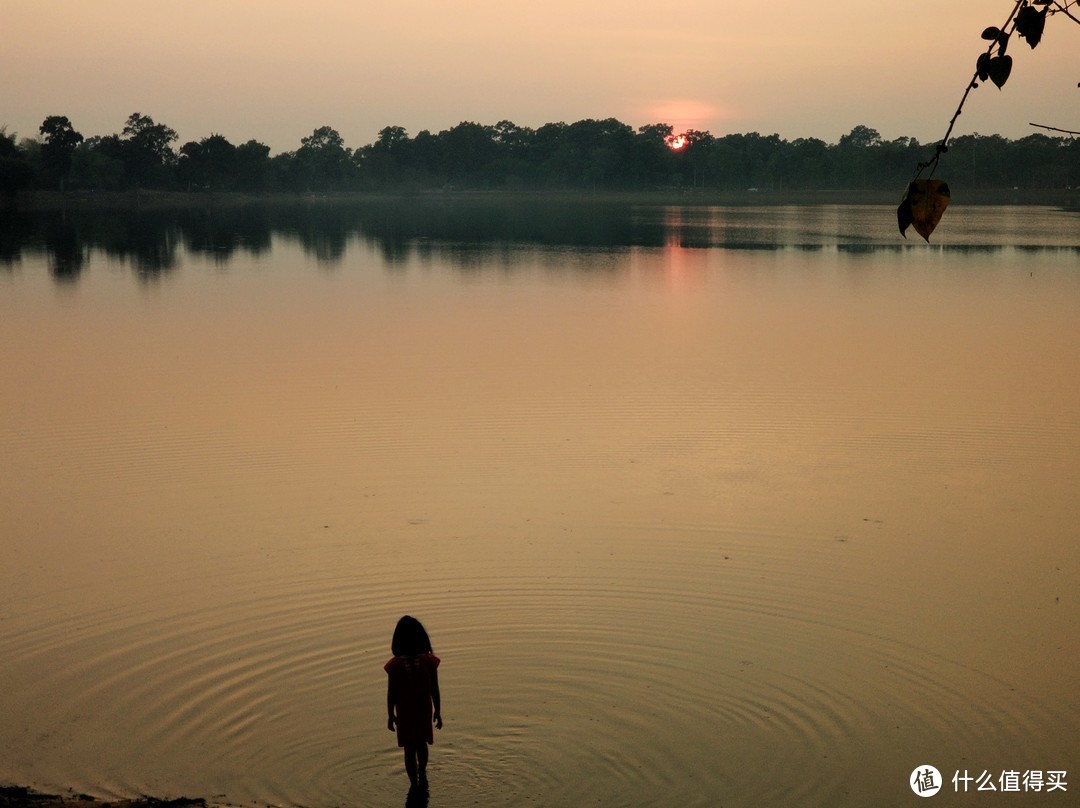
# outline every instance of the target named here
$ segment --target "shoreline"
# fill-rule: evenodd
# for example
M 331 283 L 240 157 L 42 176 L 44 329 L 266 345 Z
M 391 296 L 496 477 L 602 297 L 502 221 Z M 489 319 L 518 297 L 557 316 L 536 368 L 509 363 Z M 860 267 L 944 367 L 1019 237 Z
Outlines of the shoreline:
M 24 786 L 0 785 L 0 808 L 208 808 L 208 802 L 203 798 L 180 797 L 171 799 L 158 798 L 144 795 L 136 798 L 118 799 L 101 799 L 71 790 L 64 795 L 44 793 Z
M 365 205 L 404 202 L 457 203 L 579 203 L 645 205 L 724 206 L 834 205 L 867 204 L 896 205 L 902 196 L 903 188 L 891 189 L 784 191 L 761 190 L 731 191 L 708 189 L 663 189 L 639 191 L 489 190 L 402 190 L 292 193 L 282 192 L 249 193 L 241 192 L 138 190 L 114 191 L 30 191 L 19 194 L 10 204 L 10 209 L 25 212 L 42 212 L 72 210 L 179 210 L 191 208 L 307 206 L 312 205 Z M 1080 209 L 1080 189 L 981 189 L 965 192 L 953 196 L 953 204 L 986 205 L 1025 205 L 1057 207 L 1070 210 Z

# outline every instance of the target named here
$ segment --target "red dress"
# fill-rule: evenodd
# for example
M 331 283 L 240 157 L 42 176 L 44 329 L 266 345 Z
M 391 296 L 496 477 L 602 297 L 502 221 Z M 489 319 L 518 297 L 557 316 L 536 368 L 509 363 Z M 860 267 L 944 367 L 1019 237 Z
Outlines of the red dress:
M 389 687 L 395 708 L 396 726 L 398 746 L 415 746 L 425 742 L 431 745 L 434 741 L 432 720 L 433 716 L 432 686 L 440 660 L 434 653 L 428 652 L 415 657 L 395 656 L 386 663 L 385 669 L 389 677 Z

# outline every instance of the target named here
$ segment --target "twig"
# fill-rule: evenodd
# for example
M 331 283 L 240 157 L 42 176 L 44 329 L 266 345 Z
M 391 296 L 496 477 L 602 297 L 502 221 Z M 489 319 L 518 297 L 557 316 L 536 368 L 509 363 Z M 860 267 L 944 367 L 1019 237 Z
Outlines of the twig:
M 977 66 L 967 85 L 956 110 L 950 121 L 944 137 L 936 144 L 934 155 L 928 160 L 917 164 L 913 180 L 918 180 L 925 170 L 930 169 L 928 179 L 933 177 L 942 154 L 948 151 L 948 145 L 952 132 L 972 89 L 978 86 L 979 70 Z M 1015 32 L 1016 18 L 1020 10 L 1025 4 L 1025 0 L 1015 0 L 1014 5 L 1005 23 L 998 29 L 999 35 L 990 44 L 985 53 L 986 58 Z M 1080 5 L 1080 0 L 1049 0 L 1054 10 L 1050 13 L 1061 13 L 1074 22 L 1080 24 L 1080 19 L 1071 12 L 1070 8 Z M 1029 125 L 1073 135 L 1080 135 L 1080 132 L 1032 123 Z
M 1063 5 L 1055 0 L 1052 4 L 1060 13 L 1064 13 L 1068 18 L 1077 23 L 1080 24 L 1080 19 L 1073 15 L 1068 9 L 1070 3 L 1067 2 Z M 1074 1 L 1072 5 L 1077 5 Z
M 972 77 L 967 84 L 966 88 L 944 136 L 936 147 L 934 156 L 930 160 L 918 164 L 913 179 L 918 179 L 924 170 L 930 168 L 928 179 L 933 177 L 935 171 L 941 155 L 948 150 L 948 142 L 957 120 L 970 93 L 978 84 L 979 73 L 977 67 Z M 1003 33 L 1013 24 L 1016 16 L 1023 3 L 1023 0 L 1015 0 L 1015 4 L 1006 21 L 998 30 Z M 1000 41 L 996 40 L 991 42 L 986 51 L 988 57 L 998 45 Z M 1013 32 L 1009 31 L 1009 36 Z
M 1076 135 L 1080 136 L 1080 132 L 1076 131 L 1063 129 L 1051 126 L 1029 122 L 1030 127 L 1031 126 L 1072 135 Z

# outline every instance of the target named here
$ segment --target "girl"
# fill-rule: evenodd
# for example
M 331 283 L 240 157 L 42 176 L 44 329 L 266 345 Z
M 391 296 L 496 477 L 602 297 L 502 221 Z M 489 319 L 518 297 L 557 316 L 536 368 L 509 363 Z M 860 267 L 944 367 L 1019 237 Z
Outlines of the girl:
M 441 661 L 433 652 L 427 632 L 418 620 L 407 615 L 399 619 L 392 640 L 393 657 L 384 665 L 388 676 L 387 708 L 388 712 L 388 730 L 396 730 L 398 746 L 403 747 L 406 772 L 412 785 L 426 786 L 427 745 L 434 743 L 432 724 L 441 730 L 442 726 L 440 694 L 436 669 Z

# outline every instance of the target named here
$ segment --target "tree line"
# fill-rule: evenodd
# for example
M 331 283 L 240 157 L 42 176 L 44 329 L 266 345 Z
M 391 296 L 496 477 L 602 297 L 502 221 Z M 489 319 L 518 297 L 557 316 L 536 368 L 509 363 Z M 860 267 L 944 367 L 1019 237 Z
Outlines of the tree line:
M 0 127 L 0 194 L 12 196 L 23 190 L 42 189 L 109 191 L 131 189 L 254 193 L 449 189 L 456 190 L 613 190 L 690 189 L 782 191 L 880 189 L 896 187 L 926 147 L 910 136 L 885 141 L 877 130 L 860 124 L 833 144 L 814 138 L 785 139 L 756 132 L 715 136 L 707 131 L 689 130 L 677 135 L 669 124 L 650 124 L 636 129 L 613 118 L 550 123 L 534 129 L 503 120 L 491 126 L 467 121 L 437 133 L 424 130 L 411 137 L 402 126 L 385 126 L 370 144 L 351 149 L 333 127 L 323 125 L 301 140 L 297 149 L 272 155 L 270 147 L 253 139 L 237 145 L 218 133 L 178 145 L 177 131 L 145 114 L 133 113 L 118 134 L 84 137 L 66 116 L 47 116 L 36 137 L 19 139 Z M 973 134 L 955 138 L 950 143 L 950 181 L 970 189 L 1058 189 L 1080 187 L 1080 139 L 1036 134 L 1013 140 L 1001 136 Z

